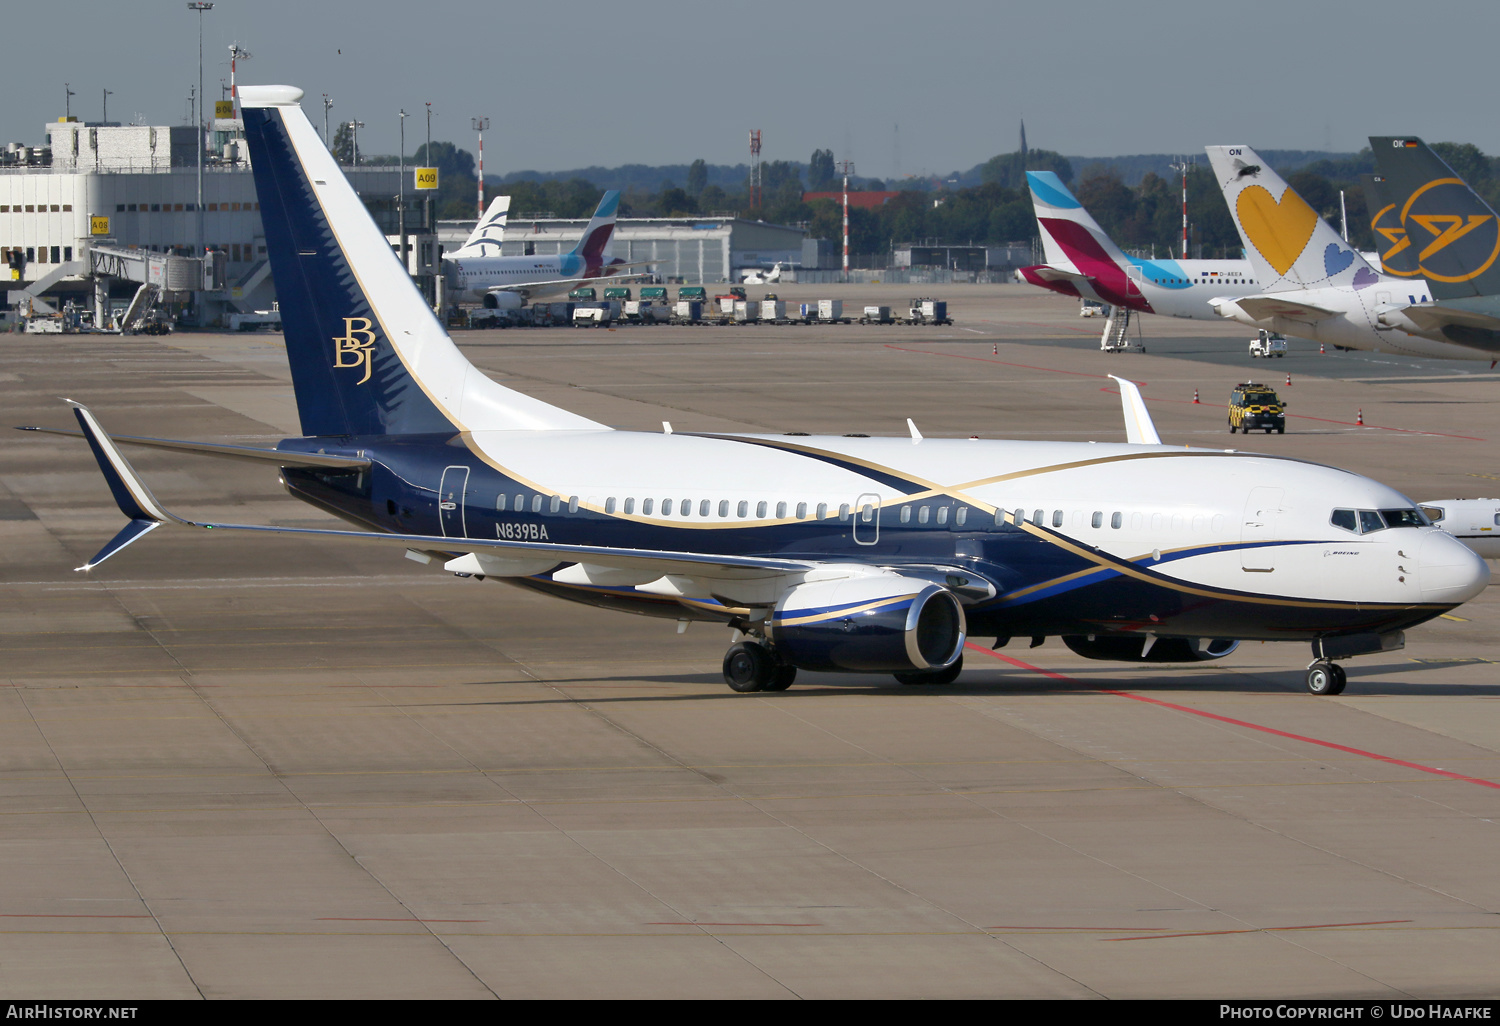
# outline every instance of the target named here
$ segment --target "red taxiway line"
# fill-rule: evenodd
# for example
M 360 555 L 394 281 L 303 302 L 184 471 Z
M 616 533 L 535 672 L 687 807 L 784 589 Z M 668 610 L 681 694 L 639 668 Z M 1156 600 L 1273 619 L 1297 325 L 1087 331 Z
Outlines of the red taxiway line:
M 1410 923 L 1412 920 L 1397 920 L 1323 924 L 1195 932 L 1187 933 L 1153 934 L 1140 936 L 1103 938 L 1108 942 L 1216 936 L 1227 935 L 1329 929 Z
M 1015 658 L 967 641 L 965 647 L 994 657 L 1013 666 L 1051 678 L 1090 687 L 1102 693 L 1129 699 L 1276 736 L 1306 743 L 1438 776 L 1500 790 L 1500 782 L 1469 776 L 1360 749 L 1241 720 L 1206 711 L 1129 692 L 1099 687 L 1027 663 Z

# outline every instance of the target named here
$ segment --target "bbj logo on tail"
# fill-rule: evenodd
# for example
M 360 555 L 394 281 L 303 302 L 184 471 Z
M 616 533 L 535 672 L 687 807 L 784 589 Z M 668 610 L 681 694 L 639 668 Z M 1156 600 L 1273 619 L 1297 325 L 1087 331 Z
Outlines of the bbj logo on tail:
M 346 330 L 345 336 L 332 338 L 335 345 L 334 367 L 350 369 L 363 367 L 365 373 L 356 384 L 362 384 L 370 379 L 372 372 L 372 359 L 376 338 L 370 318 L 348 318 L 344 319 Z

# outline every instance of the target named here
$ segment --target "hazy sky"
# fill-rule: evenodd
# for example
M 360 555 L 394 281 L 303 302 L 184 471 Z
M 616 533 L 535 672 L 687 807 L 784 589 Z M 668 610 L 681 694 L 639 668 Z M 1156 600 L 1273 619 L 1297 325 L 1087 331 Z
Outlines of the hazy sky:
M 1430 140 L 1471 141 L 1490 154 L 1500 152 L 1492 67 L 1500 10 L 1493 0 L 1376 1 L 1332 4 L 1301 0 L 1052 2 L 749 0 L 713 5 L 665 0 L 541 3 L 308 0 L 219 0 L 203 19 L 205 84 L 211 99 L 229 74 L 227 45 L 237 41 L 255 56 L 241 66 L 241 82 L 298 84 L 310 117 L 321 126 L 323 93 L 334 99 L 333 118 L 362 120 L 361 150 L 395 153 L 399 107 L 408 110 L 407 152 L 423 141 L 425 101 L 433 104 L 432 136 L 474 150 L 471 117 L 488 116 L 486 171 L 748 160 L 748 129 L 763 129 L 763 159 L 805 159 L 819 146 L 854 160 L 861 176 L 960 170 L 1017 146 L 1017 122 L 1025 114 L 1029 144 L 1078 156 L 1195 151 L 1210 143 L 1243 143 L 1259 148 L 1358 150 L 1372 134 L 1418 134 Z M 184 123 L 189 89 L 197 81 L 197 16 L 180 0 L 8 0 L 0 26 L 6 85 L 0 113 L 0 141 L 42 142 L 42 123 L 64 113 L 64 83 L 72 83 L 74 114 L 98 120 L 106 87 L 111 120 Z

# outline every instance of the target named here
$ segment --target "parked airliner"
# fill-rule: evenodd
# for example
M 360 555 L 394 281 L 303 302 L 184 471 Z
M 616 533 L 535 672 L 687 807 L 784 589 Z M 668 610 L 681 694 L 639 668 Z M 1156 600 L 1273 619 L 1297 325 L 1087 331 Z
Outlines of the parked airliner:
M 501 255 L 511 198 L 506 194 L 494 198 L 463 245 L 448 257 L 455 258 L 497 257 Z
M 1220 317 L 1210 304 L 1213 299 L 1256 293 L 1259 289 L 1252 266 L 1247 260 L 1157 260 L 1129 256 L 1121 251 L 1053 171 L 1026 172 L 1047 263 L 1018 269 L 1018 278 L 1062 294 L 1096 300 L 1132 311 L 1195 319 L 1216 320 Z
M 620 195 L 619 191 L 607 191 L 579 241 L 571 251 L 553 255 L 490 256 L 460 251 L 444 261 L 444 270 L 449 282 L 449 291 L 459 302 L 477 302 L 488 308 L 517 309 L 527 302 L 567 293 L 584 282 L 615 279 L 643 263 L 627 264 L 613 258 L 611 245 Z
M 1337 694 L 1346 681 L 1337 659 L 1401 647 L 1403 632 L 1483 592 L 1488 567 L 1393 489 L 1352 472 L 1284 457 L 1162 444 L 1136 386 L 1120 380 L 1126 444 L 925 439 L 910 423 L 908 437 L 880 438 L 617 430 L 504 387 L 469 365 L 415 288 L 305 115 L 294 86 L 241 87 L 241 101 L 303 435 L 268 449 L 110 436 L 82 405 L 74 411 L 128 525 L 83 567 L 90 570 L 158 527 L 292 534 L 317 542 L 365 540 L 462 576 L 496 579 L 566 599 L 670 620 L 721 623 L 737 632 L 724 660 L 725 681 L 736 691 L 784 690 L 799 670 L 895 673 L 904 683 L 943 683 L 956 678 L 970 634 L 997 639 L 1057 635 L 1084 657 L 1127 661 L 1186 662 L 1223 657 L 1242 639 L 1311 642 L 1310 691 Z M 166 510 L 121 454 L 120 441 L 260 461 L 278 467 L 290 493 L 357 526 L 349 530 L 190 521 Z
M 1214 301 L 1220 315 L 1250 325 L 1349 348 L 1455 360 L 1494 360 L 1500 345 L 1481 337 L 1459 341 L 1465 335 L 1446 330 L 1446 320 L 1428 327 L 1415 322 L 1415 317 L 1395 318 L 1395 311 L 1431 309 L 1432 289 L 1425 277 L 1398 277 L 1375 270 L 1248 146 L 1210 146 L 1205 149 L 1262 287 L 1258 295 Z

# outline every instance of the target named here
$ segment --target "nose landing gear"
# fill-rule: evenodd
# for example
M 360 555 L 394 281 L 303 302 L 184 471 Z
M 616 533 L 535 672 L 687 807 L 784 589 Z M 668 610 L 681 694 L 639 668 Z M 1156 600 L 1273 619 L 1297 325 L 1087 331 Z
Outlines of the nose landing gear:
M 1347 681 L 1345 670 L 1338 664 L 1324 660 L 1316 660 L 1307 667 L 1306 678 L 1307 691 L 1315 695 L 1338 695 L 1344 691 Z

